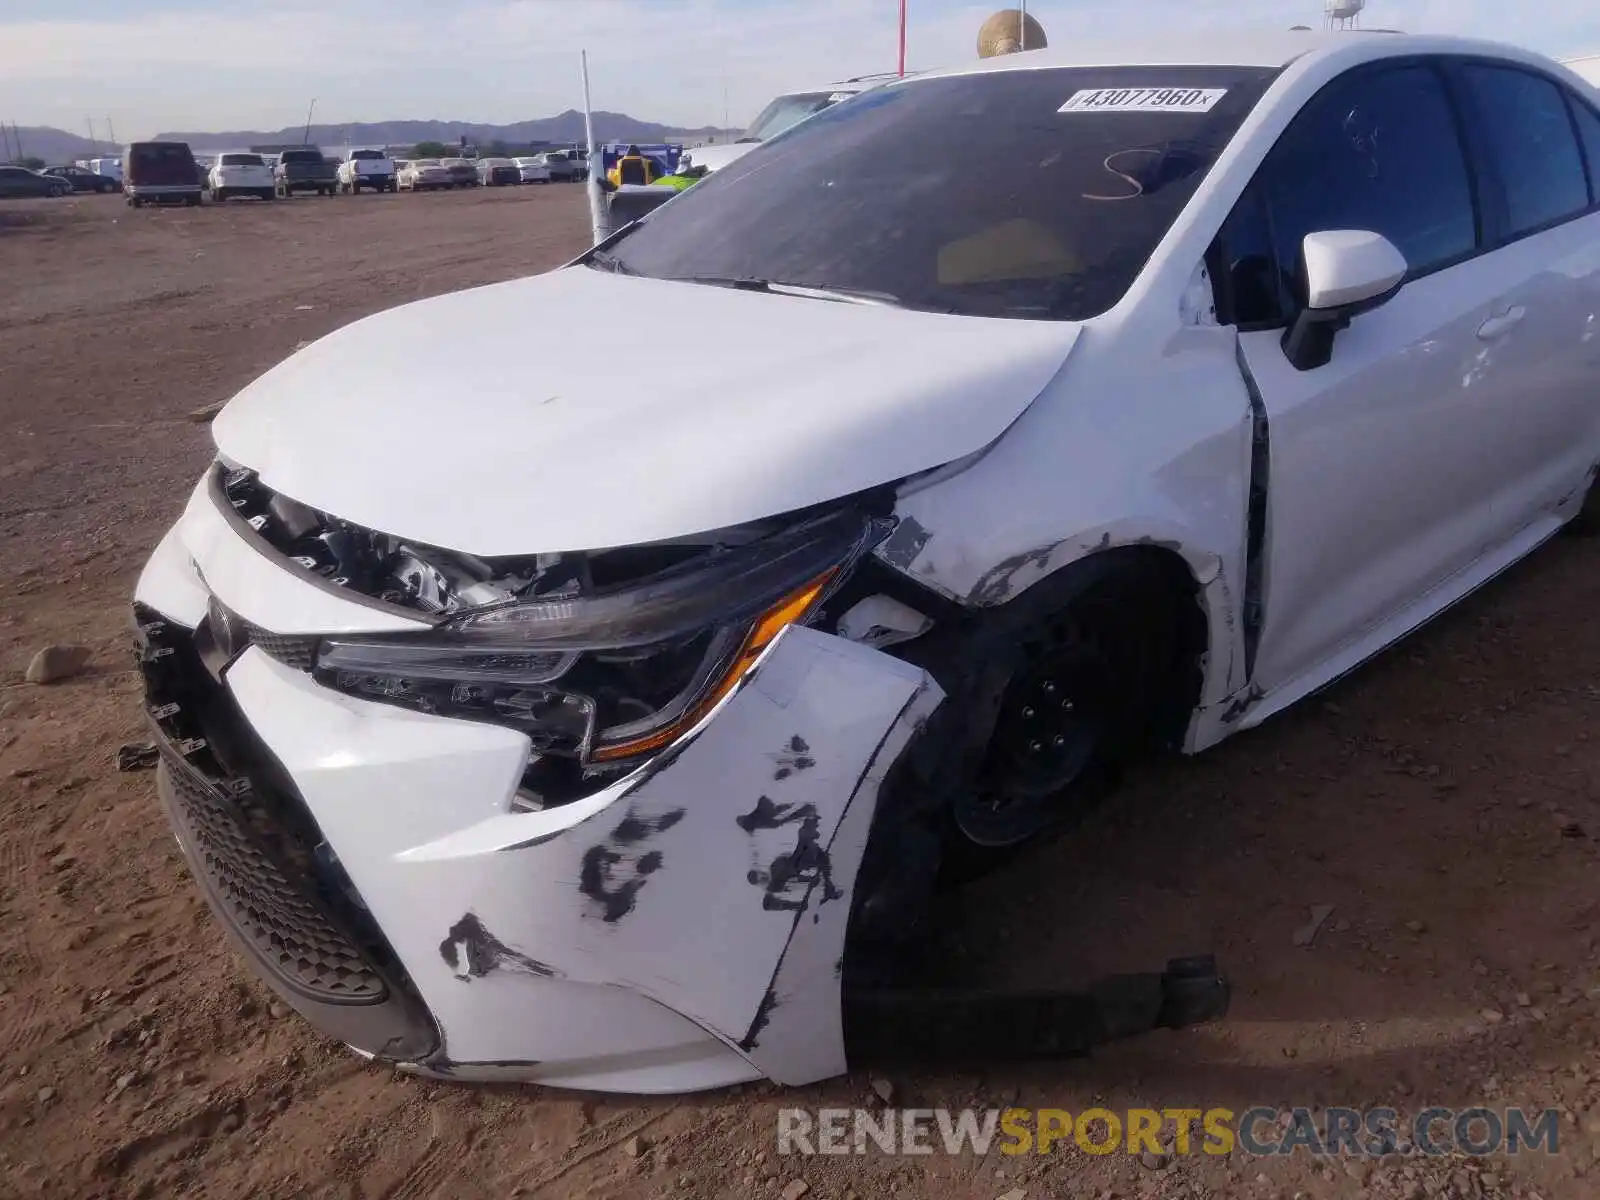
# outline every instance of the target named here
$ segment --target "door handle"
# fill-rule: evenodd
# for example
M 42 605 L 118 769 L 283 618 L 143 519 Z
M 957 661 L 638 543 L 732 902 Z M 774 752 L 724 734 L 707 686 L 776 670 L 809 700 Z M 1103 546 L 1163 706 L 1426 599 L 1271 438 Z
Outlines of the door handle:
M 1513 306 L 1504 312 L 1488 318 L 1478 329 L 1477 336 L 1483 340 L 1494 340 L 1507 334 L 1521 322 L 1526 315 L 1526 309 L 1522 306 Z

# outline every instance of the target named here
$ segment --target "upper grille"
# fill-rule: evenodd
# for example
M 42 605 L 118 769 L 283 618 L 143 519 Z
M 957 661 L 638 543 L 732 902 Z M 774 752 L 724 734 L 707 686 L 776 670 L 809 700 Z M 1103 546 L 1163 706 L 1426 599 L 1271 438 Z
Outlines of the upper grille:
M 258 646 L 266 655 L 288 666 L 307 672 L 312 670 L 318 639 L 314 636 L 292 635 L 275 633 L 235 615 L 233 619 L 247 639 L 246 644 Z

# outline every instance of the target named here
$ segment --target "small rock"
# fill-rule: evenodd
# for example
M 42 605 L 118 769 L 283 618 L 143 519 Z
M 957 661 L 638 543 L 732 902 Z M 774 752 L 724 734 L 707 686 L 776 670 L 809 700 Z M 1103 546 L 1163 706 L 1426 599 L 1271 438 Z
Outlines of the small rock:
M 115 1091 L 119 1092 L 123 1091 L 132 1086 L 138 1081 L 138 1076 L 136 1072 L 128 1072 L 118 1077 L 115 1084 Z
M 1026 1200 L 1026 1190 L 1020 1187 L 1011 1189 L 999 1196 L 996 1200 Z
M 77 860 L 75 855 L 69 852 L 63 851 L 52 858 L 49 865 L 52 872 L 61 872 L 73 866 Z
M 1474 960 L 1472 964 L 1472 970 L 1480 976 L 1487 976 L 1489 973 L 1489 967 L 1481 960 Z
M 889 1080 L 882 1078 L 872 1078 L 870 1085 L 872 1091 L 885 1106 L 893 1102 L 894 1089 L 893 1085 Z
M 58 644 L 44 647 L 33 658 L 26 670 L 25 678 L 27 682 L 42 685 L 54 683 L 71 677 L 79 673 L 89 661 L 92 653 L 90 648 L 77 645 Z
M 1525 992 L 1518 992 L 1515 997 L 1515 1001 L 1518 1007 L 1525 1008 L 1531 1007 L 1532 1001 L 1530 994 Z
M 1585 836 L 1584 828 L 1578 820 L 1569 814 L 1557 811 L 1553 816 L 1560 836 L 1567 838 L 1581 838 Z
M 811 1187 L 804 1180 L 794 1179 L 785 1185 L 780 1194 L 783 1200 L 798 1200 L 809 1193 Z
M 268 1008 L 268 1015 L 273 1019 L 280 1020 L 289 1015 L 289 1009 L 284 1004 L 277 1002 L 272 1002 Z
M 637 1158 L 641 1157 L 648 1148 L 648 1143 L 642 1138 L 636 1135 L 628 1139 L 624 1144 L 624 1150 L 630 1157 Z
M 1167 1156 L 1149 1151 L 1145 1151 L 1140 1156 L 1140 1164 L 1148 1170 L 1157 1172 L 1165 1170 L 1169 1164 Z
M 226 405 L 227 401 L 223 400 L 202 406 L 191 411 L 189 415 L 189 420 L 194 423 L 208 423 L 214 419 Z
M 1412 920 L 1406 922 L 1406 929 L 1413 934 L 1421 934 L 1425 932 L 1427 928 L 1426 923 L 1420 920 Z
M 52 1102 L 56 1096 L 56 1092 L 54 1088 L 50 1086 L 44 1086 L 39 1089 L 37 1093 L 37 1100 L 42 1105 L 46 1105 Z
M 1333 913 L 1334 905 L 1312 905 L 1310 909 L 1310 922 L 1294 932 L 1292 939 L 1294 945 L 1300 947 L 1310 947 L 1321 927 Z
M 242 1125 L 242 1118 L 235 1112 L 230 1112 L 223 1115 L 218 1124 L 217 1128 L 220 1133 L 229 1134 L 237 1131 Z
M 1482 1019 L 1490 1024 L 1498 1024 L 1504 1020 L 1504 1013 L 1495 1008 L 1484 1008 L 1479 1014 Z

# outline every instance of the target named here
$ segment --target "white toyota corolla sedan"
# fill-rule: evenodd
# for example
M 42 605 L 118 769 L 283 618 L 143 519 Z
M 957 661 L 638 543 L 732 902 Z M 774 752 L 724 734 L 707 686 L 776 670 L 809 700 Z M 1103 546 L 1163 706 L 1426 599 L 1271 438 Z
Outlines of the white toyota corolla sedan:
M 214 422 L 217 457 L 138 581 L 136 609 L 164 800 L 208 900 L 265 980 L 308 1019 L 361 1052 L 417 1071 L 635 1092 L 683 1091 L 760 1078 L 802 1084 L 846 1069 L 842 1007 L 905 937 L 936 872 L 966 874 L 1062 827 L 1114 786 L 1117 764 L 1151 746 L 1198 752 L 1315 692 L 1593 511 L 1600 419 L 1600 96 L 1566 68 L 1518 48 L 1429 36 L 1287 33 L 1032 52 L 907 79 L 812 116 L 556 272 L 399 306 L 306 346 L 244 389 Z M 499 366 L 508 344 L 544 365 L 532 374 Z M 434 366 L 410 352 L 425 342 L 454 348 Z

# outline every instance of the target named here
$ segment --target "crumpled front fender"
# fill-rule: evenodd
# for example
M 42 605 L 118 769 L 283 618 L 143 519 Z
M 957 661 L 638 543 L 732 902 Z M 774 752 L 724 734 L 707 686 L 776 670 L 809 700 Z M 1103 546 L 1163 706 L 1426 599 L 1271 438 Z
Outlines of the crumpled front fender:
M 251 649 L 230 668 L 226 680 L 249 721 L 280 760 L 441 1028 L 446 1066 L 528 1064 L 524 1077 L 561 1082 L 564 1062 L 647 1053 L 629 1042 L 635 1030 L 576 1028 L 567 995 L 615 988 L 680 1014 L 775 1082 L 800 1085 L 845 1071 L 840 970 L 858 870 L 885 774 L 944 694 L 921 668 L 814 630 L 790 627 L 700 726 L 638 771 L 584 801 L 541 812 L 514 812 L 509 804 L 526 758 L 526 741 L 504 729 L 410 713 L 344 697 Z M 648 1090 L 670 1091 L 698 1085 L 659 1057 Z M 608 1086 L 591 1072 L 585 1086 Z

